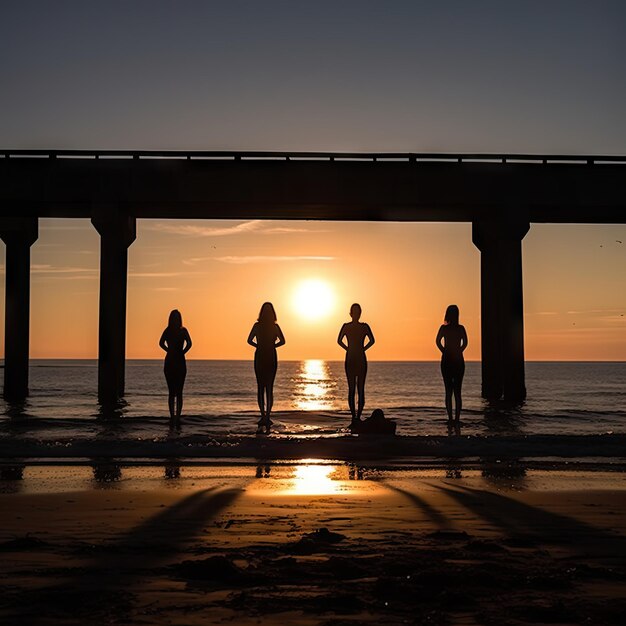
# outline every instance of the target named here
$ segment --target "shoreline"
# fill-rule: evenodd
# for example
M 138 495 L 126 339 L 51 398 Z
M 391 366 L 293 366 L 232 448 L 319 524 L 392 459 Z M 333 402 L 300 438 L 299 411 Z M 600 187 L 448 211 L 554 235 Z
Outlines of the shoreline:
M 159 437 L 150 439 L 112 439 L 97 437 L 92 439 L 56 438 L 49 440 L 21 437 L 3 437 L 0 441 L 0 460 L 22 459 L 101 458 L 201 458 L 214 459 L 237 458 L 263 458 L 290 460 L 309 458 L 351 461 L 380 461 L 402 459 L 506 459 L 513 460 L 522 458 L 564 460 L 596 458 L 621 462 L 626 461 L 626 434 L 607 434 L 597 435 L 453 436 L 385 436 L 344 435 L 324 437 L 316 436 L 198 436 Z

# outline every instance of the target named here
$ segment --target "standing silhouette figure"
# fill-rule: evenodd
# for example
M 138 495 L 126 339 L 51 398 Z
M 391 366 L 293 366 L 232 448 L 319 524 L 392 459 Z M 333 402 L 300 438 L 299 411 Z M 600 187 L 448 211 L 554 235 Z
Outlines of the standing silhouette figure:
M 285 338 L 277 322 L 277 317 L 273 305 L 269 302 L 265 302 L 262 306 L 257 321 L 253 326 L 246 342 L 255 348 L 254 366 L 257 383 L 257 398 L 261 417 L 258 423 L 259 432 L 263 429 L 269 433 L 272 422 L 270 418 L 273 405 L 273 387 L 277 369 L 277 355 L 276 348 L 285 345 Z
M 359 321 L 362 311 L 361 306 L 357 303 L 353 303 L 350 309 L 351 322 L 344 323 L 339 333 L 337 342 L 346 351 L 345 368 L 348 385 L 348 402 L 352 418 L 352 425 L 360 421 L 365 403 L 365 381 L 367 373 L 367 361 L 365 353 L 376 341 L 368 324 Z M 358 408 L 355 408 L 355 393 L 358 393 Z M 345 337 L 347 344 L 343 341 Z
M 168 403 L 170 415 L 170 428 L 180 431 L 181 427 L 181 416 L 183 404 L 183 388 L 186 376 L 186 362 L 185 355 L 193 345 L 188 330 L 183 326 L 181 313 L 175 309 L 170 312 L 168 325 L 163 332 L 159 341 L 159 345 L 166 353 L 164 364 L 164 372 L 168 387 Z
M 442 353 L 441 368 L 445 389 L 445 405 L 449 421 L 453 421 L 452 402 L 452 395 L 454 395 L 455 403 L 454 419 L 459 422 L 462 405 L 461 391 L 465 367 L 463 353 L 468 344 L 465 327 L 459 324 L 459 310 L 457 305 L 449 305 L 444 316 L 444 324 L 440 327 L 436 339 L 436 345 Z

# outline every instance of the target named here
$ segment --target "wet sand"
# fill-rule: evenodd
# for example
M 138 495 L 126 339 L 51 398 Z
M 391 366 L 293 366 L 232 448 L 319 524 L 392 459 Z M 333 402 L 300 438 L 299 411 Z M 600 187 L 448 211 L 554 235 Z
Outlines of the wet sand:
M 223 434 L 212 436 L 167 433 L 165 427 L 159 436 L 140 437 L 117 431 L 85 435 L 79 437 L 63 435 L 55 431 L 29 432 L 30 426 L 11 425 L 12 435 L 0 437 L 0 459 L 52 459 L 89 458 L 164 459 L 175 457 L 207 459 L 243 459 L 247 461 L 259 458 L 294 460 L 305 458 L 318 458 L 358 462 L 375 460 L 384 461 L 399 459 L 415 460 L 439 457 L 508 459 L 542 459 L 559 458 L 577 461 L 583 458 L 598 458 L 625 466 L 626 434 L 610 433 L 591 435 L 512 435 L 472 436 L 463 434 L 463 430 L 450 430 L 448 435 L 400 436 L 374 436 L 339 433 L 332 435 L 281 435 L 274 432 L 269 436 Z
M 31 466 L 5 474 L 0 486 L 0 624 L 304 624 L 622 624 L 626 608 L 626 475 L 615 472 L 468 469 L 455 464 L 439 469 L 357 467 L 349 464 L 304 461 L 297 464 L 261 462 L 251 465 L 121 467 L 107 464 L 71 467 Z

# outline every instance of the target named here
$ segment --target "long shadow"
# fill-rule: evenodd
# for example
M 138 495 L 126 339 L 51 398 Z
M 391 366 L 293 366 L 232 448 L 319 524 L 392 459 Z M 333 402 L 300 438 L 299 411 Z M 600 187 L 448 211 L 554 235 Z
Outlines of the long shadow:
M 152 581 L 156 574 L 155 570 L 180 551 L 183 544 L 193 538 L 208 521 L 236 500 L 243 490 L 239 488 L 210 488 L 193 493 L 136 526 L 113 542 L 98 546 L 88 546 L 85 553 L 91 557 L 82 567 L 70 569 L 71 576 L 59 584 L 35 591 L 29 591 L 29 597 L 20 599 L 14 604 L 12 618 L 28 620 L 19 623 L 37 624 L 41 621 L 49 623 L 51 617 L 66 618 L 70 616 L 77 620 L 82 616 L 86 623 L 127 623 L 136 601 L 131 589 L 138 583 Z
M 141 568 L 153 566 L 164 561 L 170 556 L 178 552 L 182 544 L 193 538 L 204 525 L 219 512 L 233 503 L 242 492 L 238 487 L 225 489 L 209 488 L 194 493 L 135 527 L 110 547 L 123 552 L 141 549 Z M 101 557 L 105 562 L 115 558 L 108 552 Z M 156 551 L 146 552 L 145 547 L 154 547 Z
M 437 485 L 433 485 L 472 512 L 509 534 L 534 538 L 539 543 L 548 543 L 556 545 L 574 545 L 585 546 L 588 552 L 592 547 L 600 553 L 616 556 L 626 553 L 626 538 L 612 534 L 601 529 L 568 516 L 546 510 L 497 493 L 463 486 L 458 486 L 454 489 Z M 593 546 L 589 545 L 590 540 L 594 542 Z
M 414 506 L 420 510 L 434 523 L 440 528 L 448 530 L 452 527 L 451 523 L 447 516 L 446 516 L 419 496 L 411 492 L 389 484 L 384 483 L 385 487 L 406 497 Z

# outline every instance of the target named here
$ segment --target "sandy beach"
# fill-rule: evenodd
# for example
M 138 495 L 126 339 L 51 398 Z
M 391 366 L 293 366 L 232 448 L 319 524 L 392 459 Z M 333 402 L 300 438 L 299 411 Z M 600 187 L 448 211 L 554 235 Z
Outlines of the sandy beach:
M 36 465 L 5 470 L 0 485 L 0 622 L 8 624 L 299 624 L 622 624 L 626 606 L 626 475 L 617 472 L 523 470 L 511 473 L 469 469 L 460 465 L 433 469 L 400 467 L 389 469 L 310 460 L 297 463 L 260 462 L 251 465 L 65 466 Z

